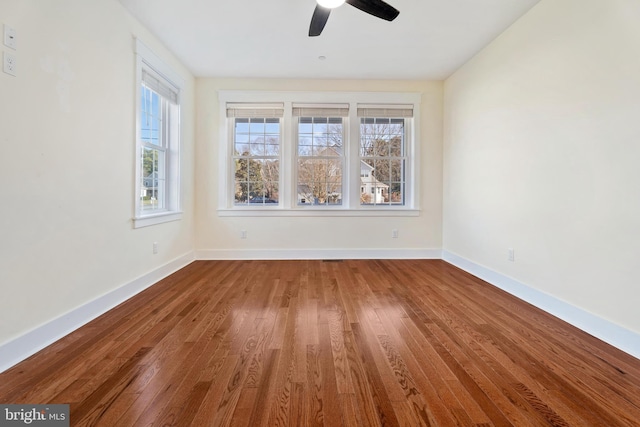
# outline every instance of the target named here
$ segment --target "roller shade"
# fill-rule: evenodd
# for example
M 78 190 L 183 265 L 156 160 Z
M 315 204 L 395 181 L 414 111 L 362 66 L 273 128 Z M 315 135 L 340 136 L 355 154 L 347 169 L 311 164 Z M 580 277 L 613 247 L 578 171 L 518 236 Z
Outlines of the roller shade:
M 284 104 L 282 103 L 259 104 L 239 103 L 227 103 L 226 109 L 227 117 L 232 118 L 282 118 L 284 115 Z
M 161 79 L 148 70 L 144 69 L 142 71 L 142 84 L 149 89 L 157 93 L 161 96 L 169 101 L 174 104 L 178 104 L 178 90 Z
M 385 118 L 413 118 L 413 105 L 358 105 L 357 114 L 358 117 L 367 117 L 374 118 L 378 117 Z
M 349 113 L 349 104 L 293 104 L 292 113 L 294 117 L 348 117 Z

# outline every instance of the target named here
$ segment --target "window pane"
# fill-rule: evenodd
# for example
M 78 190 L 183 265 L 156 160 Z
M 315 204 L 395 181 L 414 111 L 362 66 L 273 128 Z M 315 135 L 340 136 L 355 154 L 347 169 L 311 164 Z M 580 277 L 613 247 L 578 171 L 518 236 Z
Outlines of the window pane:
M 325 156 L 333 154 L 334 155 L 336 154 L 334 148 L 328 148 L 328 144 L 326 136 L 314 136 L 313 141 L 313 155 L 318 156 Z
M 389 141 L 385 138 L 387 137 L 382 137 L 378 139 L 377 138 L 374 142 L 373 149 L 373 155 L 375 156 L 379 156 L 384 157 L 389 156 Z
M 264 134 L 265 132 L 265 126 L 264 119 L 250 119 L 249 131 L 253 134 Z
M 300 159 L 298 162 L 298 181 L 306 183 L 313 181 L 314 171 L 314 161 L 309 159 Z
M 246 203 L 248 200 L 248 180 L 249 176 L 248 161 L 247 159 L 235 159 L 235 203 L 237 204 L 242 203 Z
M 265 154 L 269 156 L 278 156 L 280 151 L 279 149 L 280 145 L 280 134 L 266 134 L 265 137 Z
M 267 119 L 267 121 L 265 125 L 265 133 L 270 134 L 279 134 L 280 130 L 280 124 L 278 119 Z
M 326 123 L 326 119 L 322 118 L 316 118 L 314 121 L 313 130 L 314 134 L 319 135 L 325 134 L 328 133 L 328 127 Z
M 372 155 L 373 151 L 373 147 L 375 142 L 375 139 L 370 137 L 367 135 L 361 135 L 360 144 L 360 155 L 364 157 L 365 156 Z
M 342 160 L 335 160 L 331 159 L 326 161 L 326 175 L 325 175 L 327 182 L 341 183 L 342 179 Z
M 404 166 L 405 160 L 391 160 L 389 166 L 390 170 L 390 174 L 389 174 L 391 181 L 400 182 L 405 182 L 404 171 Z
M 269 198 L 276 200 L 278 200 L 278 194 L 279 170 L 279 160 L 266 160 L 261 163 L 260 172 L 260 177 L 262 181 L 264 190 L 264 195 Z
M 159 95 L 148 88 L 142 85 L 141 92 L 141 114 L 140 133 L 141 141 L 145 144 L 162 145 L 161 134 L 161 104 Z
M 250 142 L 249 135 L 250 134 L 246 134 L 238 133 L 237 135 L 236 133 L 235 142 L 237 144 L 247 144 Z
M 142 163 L 141 192 L 140 197 L 142 210 L 147 211 L 161 209 L 165 209 L 165 177 L 164 173 L 165 167 L 165 155 L 164 151 L 159 149 L 143 148 L 142 153 Z
M 299 145 L 298 150 L 298 155 L 301 156 L 311 156 L 312 152 L 312 145 Z
M 279 144 L 275 143 L 277 144 L 269 144 L 265 145 L 265 155 L 270 156 L 278 156 L 279 154 Z
M 395 156 L 397 157 L 402 156 L 404 155 L 403 151 L 402 136 L 396 136 L 392 137 L 389 144 L 390 148 L 390 152 L 391 156 Z
M 404 182 L 392 182 L 390 190 L 390 203 L 396 205 L 404 205 L 404 199 L 405 189 L 404 191 L 405 186 Z
M 342 188 L 337 185 L 333 185 L 329 183 L 327 187 L 327 199 L 326 203 L 329 205 L 341 205 L 342 203 L 341 193 L 340 190 Z
M 249 154 L 252 156 L 263 156 L 265 155 L 265 151 L 264 140 L 261 138 L 256 138 L 251 141 L 250 146 L 249 145 L 250 150 Z
M 264 186 L 262 181 L 258 181 L 256 182 L 249 182 L 248 189 L 249 187 L 249 203 L 251 203 L 255 200 L 257 200 L 264 197 Z
M 249 119 L 246 119 L 239 118 L 235 119 L 235 132 L 236 134 L 241 133 L 249 133 Z
M 253 187 L 252 197 L 248 200 L 251 206 L 261 205 L 268 206 L 272 206 L 277 205 L 279 201 L 278 186 L 278 182 L 264 182 L 262 183 L 255 183 L 256 187 Z

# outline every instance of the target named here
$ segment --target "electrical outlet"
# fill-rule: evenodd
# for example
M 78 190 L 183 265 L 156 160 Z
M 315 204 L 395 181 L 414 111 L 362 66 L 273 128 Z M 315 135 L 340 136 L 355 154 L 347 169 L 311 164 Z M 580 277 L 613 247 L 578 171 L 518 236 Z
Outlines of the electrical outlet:
M 158 252 L 158 242 L 154 242 L 153 245 L 153 254 L 157 254 Z
M 393 229 L 392 232 L 392 238 L 397 238 L 399 237 L 399 233 L 398 229 Z
M 10 27 L 9 26 L 5 24 L 4 27 L 4 45 L 11 48 L 15 50 L 17 49 L 17 34 L 15 29 Z
M 240 237 L 242 239 L 247 239 L 247 231 L 245 230 L 241 230 Z
M 512 248 L 508 248 L 508 261 L 513 262 L 515 261 L 515 256 L 514 249 Z
M 8 74 L 15 76 L 16 76 L 16 57 L 13 55 L 6 52 L 4 52 L 3 55 L 3 71 Z

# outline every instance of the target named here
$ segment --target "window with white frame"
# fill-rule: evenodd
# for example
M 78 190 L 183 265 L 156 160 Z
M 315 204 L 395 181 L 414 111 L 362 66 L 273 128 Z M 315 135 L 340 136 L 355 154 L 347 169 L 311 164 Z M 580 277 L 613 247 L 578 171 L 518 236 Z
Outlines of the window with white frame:
M 257 105 L 236 103 L 227 105 L 227 116 L 233 125 L 232 150 L 231 161 L 233 165 L 234 175 L 234 206 L 273 206 L 279 204 L 280 162 L 281 119 L 284 110 L 281 104 L 269 105 Z
M 344 145 L 344 126 L 349 110 L 348 105 L 325 106 L 307 106 L 294 104 L 292 113 L 297 125 L 296 197 L 298 205 L 331 205 L 338 206 L 342 204 L 343 197 Z
M 358 107 L 357 114 L 360 120 L 359 145 L 362 196 L 360 201 L 360 205 L 376 205 L 403 206 L 406 202 L 405 196 L 407 160 L 406 139 L 407 119 L 412 119 L 414 109 L 410 106 L 391 108 L 387 106 L 369 106 L 363 105 Z
M 419 109 L 420 94 L 367 93 L 253 92 L 219 91 L 225 137 L 229 142 L 220 146 L 221 172 L 220 202 L 219 215 L 418 215 L 418 144 L 419 124 L 413 119 Z
M 176 74 L 147 47 L 138 40 L 136 46 L 138 80 L 136 158 L 136 192 L 134 226 L 141 227 L 179 219 L 181 216 L 179 203 L 180 197 L 179 155 L 180 151 L 180 93 L 182 85 L 180 77 Z

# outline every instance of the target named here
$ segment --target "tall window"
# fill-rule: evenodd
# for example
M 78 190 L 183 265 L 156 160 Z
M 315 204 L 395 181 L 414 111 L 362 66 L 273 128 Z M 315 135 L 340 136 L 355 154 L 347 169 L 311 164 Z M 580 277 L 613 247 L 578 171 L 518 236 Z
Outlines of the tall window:
M 324 107 L 306 107 L 293 105 L 293 115 L 297 120 L 297 154 L 298 158 L 296 168 L 297 183 L 296 188 L 298 205 L 341 205 L 343 199 L 344 141 L 344 121 L 348 114 L 348 106 Z
M 180 117 L 179 97 L 180 91 L 180 80 L 167 66 L 138 40 L 137 46 L 139 77 L 138 108 L 137 155 L 136 212 L 134 224 L 138 227 L 179 219 L 179 151 Z
M 405 205 L 406 174 L 407 158 L 405 145 L 406 137 L 405 119 L 413 116 L 413 109 L 409 106 L 402 108 L 374 108 L 362 106 L 358 108 L 358 115 L 360 119 L 360 144 L 359 148 L 361 173 L 361 192 L 360 205 Z
M 167 162 L 169 147 L 172 104 L 177 106 L 177 93 L 161 83 L 159 79 L 151 75 L 148 70 L 143 70 L 143 75 L 141 87 L 141 110 L 140 139 L 142 148 L 141 161 L 142 174 L 140 178 L 142 182 L 140 197 L 141 211 L 144 213 L 165 210 L 167 206 L 166 199 L 168 191 L 166 184 Z
M 280 157 L 281 122 L 283 110 L 280 105 L 270 106 L 255 106 L 239 104 L 227 106 L 227 117 L 233 118 L 233 150 L 232 159 L 234 174 L 234 205 L 239 206 L 273 206 L 279 204 Z

